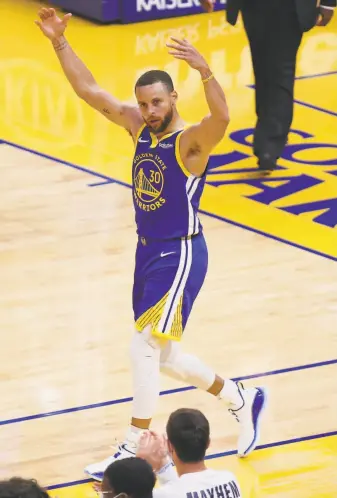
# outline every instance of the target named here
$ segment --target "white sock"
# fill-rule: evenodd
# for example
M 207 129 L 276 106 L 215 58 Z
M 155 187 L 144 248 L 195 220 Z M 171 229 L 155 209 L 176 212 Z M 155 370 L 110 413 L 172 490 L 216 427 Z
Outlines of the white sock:
M 133 450 L 135 453 L 137 448 L 139 440 L 141 436 L 145 429 L 141 429 L 132 425 L 130 425 L 127 431 L 124 443 L 126 443 L 129 450 Z
M 130 428 L 130 434 L 140 435 L 144 430 L 144 429 L 139 428 L 135 426 L 131 425 Z
M 208 390 L 214 382 L 216 376 L 213 370 L 203 363 L 195 356 L 188 354 L 182 352 L 179 344 L 175 342 L 170 341 L 162 352 L 160 359 L 160 370 L 167 375 L 176 379 L 181 380 L 203 390 Z
M 218 396 L 219 399 L 223 399 L 228 402 L 229 402 L 239 408 L 243 405 L 243 399 L 238 388 L 237 384 L 233 381 L 229 379 L 225 379 L 224 384 L 224 385 Z
M 160 386 L 160 347 L 155 339 L 151 335 L 149 327 L 140 332 L 136 332 L 132 339 L 130 350 L 131 364 L 133 379 L 133 394 L 132 417 L 140 419 L 151 419 L 154 413 L 159 396 Z

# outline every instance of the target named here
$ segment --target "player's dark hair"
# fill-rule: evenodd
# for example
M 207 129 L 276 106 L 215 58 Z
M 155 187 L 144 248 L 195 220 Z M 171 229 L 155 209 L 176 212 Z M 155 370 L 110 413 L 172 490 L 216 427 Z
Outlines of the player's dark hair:
M 0 498 L 49 498 L 48 492 L 41 487 L 40 486 L 35 479 L 25 479 L 18 477 L 12 477 L 11 479 L 7 480 L 0 481 Z
M 132 457 L 119 460 L 117 460 L 108 466 L 104 473 L 104 478 L 108 481 L 110 486 L 116 494 L 124 493 L 131 498 L 152 498 L 153 494 L 153 489 L 156 482 L 156 478 L 152 468 L 145 460 L 137 457 Z
M 179 459 L 185 463 L 194 463 L 202 461 L 204 459 L 209 442 L 210 432 L 209 423 L 206 417 L 199 410 L 182 408 L 177 410 L 171 414 L 168 420 L 166 428 L 168 440 L 172 444 Z
M 159 82 L 166 86 L 168 92 L 174 91 L 174 87 L 173 82 L 170 76 L 167 72 L 160 70 L 150 70 L 143 74 L 137 81 L 135 85 L 135 89 L 138 87 L 147 86 Z

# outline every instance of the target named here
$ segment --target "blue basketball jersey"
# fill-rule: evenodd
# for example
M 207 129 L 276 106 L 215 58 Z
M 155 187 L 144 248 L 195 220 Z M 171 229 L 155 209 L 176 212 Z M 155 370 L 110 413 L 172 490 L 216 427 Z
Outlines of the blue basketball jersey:
M 150 131 L 144 124 L 138 134 L 132 170 L 133 184 L 133 199 L 136 215 L 137 234 L 141 237 L 155 239 L 170 239 L 195 235 L 203 230 L 197 214 L 198 209 L 205 182 L 206 174 L 201 177 L 196 177 L 187 171 L 182 162 L 179 150 L 179 144 L 182 130 L 166 135 L 159 140 Z

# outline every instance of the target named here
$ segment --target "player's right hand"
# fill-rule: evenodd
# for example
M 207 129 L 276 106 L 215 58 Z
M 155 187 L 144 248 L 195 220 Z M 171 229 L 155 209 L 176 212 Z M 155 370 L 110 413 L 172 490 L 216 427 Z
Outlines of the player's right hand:
M 215 2 L 217 1 L 215 0 L 200 0 L 200 3 L 202 7 L 205 11 L 209 13 L 209 12 L 213 12 Z
M 41 20 L 36 20 L 35 22 L 40 28 L 44 35 L 51 40 L 55 40 L 62 36 L 67 26 L 68 21 L 72 15 L 71 13 L 66 14 L 62 19 L 57 16 L 55 10 L 52 8 L 41 8 L 38 14 Z

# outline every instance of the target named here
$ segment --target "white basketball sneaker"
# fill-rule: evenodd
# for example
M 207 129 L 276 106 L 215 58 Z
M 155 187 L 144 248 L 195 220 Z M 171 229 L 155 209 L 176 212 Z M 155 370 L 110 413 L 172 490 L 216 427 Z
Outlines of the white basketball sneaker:
M 229 411 L 236 419 L 240 424 L 240 434 L 238 440 L 238 457 L 244 457 L 251 453 L 255 448 L 257 446 L 260 434 L 260 426 L 261 416 L 267 400 L 266 390 L 260 387 L 244 389 L 243 384 L 239 383 L 237 384 L 239 392 L 243 403 L 240 408 L 230 408 Z
M 134 433 L 129 430 L 125 441 L 117 446 L 117 452 L 113 455 L 107 458 L 100 462 L 88 465 L 83 471 L 93 479 L 97 481 L 102 481 L 104 473 L 107 467 L 112 463 L 117 460 L 128 458 L 136 456 L 137 445 L 142 432 L 138 433 Z

